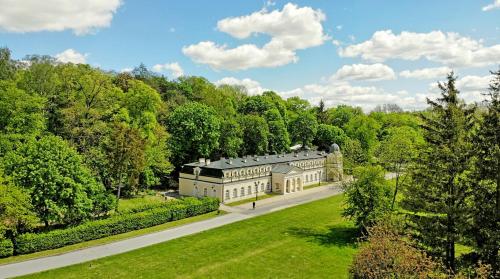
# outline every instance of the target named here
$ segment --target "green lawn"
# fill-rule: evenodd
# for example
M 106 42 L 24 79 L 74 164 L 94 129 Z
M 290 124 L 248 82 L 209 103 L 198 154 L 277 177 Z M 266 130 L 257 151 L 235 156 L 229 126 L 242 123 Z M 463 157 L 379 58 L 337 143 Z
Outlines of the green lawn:
M 118 208 L 119 206 L 119 211 L 129 211 L 136 208 L 143 206 L 147 204 L 158 204 L 166 201 L 165 200 L 164 197 L 158 196 L 148 195 L 145 195 L 141 196 L 132 198 L 120 199 Z
M 322 200 L 276 212 L 167 242 L 126 253 L 86 263 L 32 275 L 31 278 L 199 278 L 348 278 L 347 270 L 356 251 L 355 232 L 352 224 L 341 217 L 342 195 Z

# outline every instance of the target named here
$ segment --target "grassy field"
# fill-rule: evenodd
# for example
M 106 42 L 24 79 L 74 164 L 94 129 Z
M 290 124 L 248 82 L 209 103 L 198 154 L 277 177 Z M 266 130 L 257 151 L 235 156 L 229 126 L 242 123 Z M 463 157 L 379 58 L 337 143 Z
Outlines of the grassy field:
M 132 198 L 124 199 L 120 199 L 118 208 L 119 206 L 119 211 L 128 211 L 142 206 L 148 204 L 159 204 L 165 202 L 164 198 L 160 196 L 147 195 L 143 195 L 143 196 Z
M 200 278 L 348 278 L 347 270 L 356 251 L 355 232 L 352 224 L 341 217 L 342 195 L 287 209 L 225 226 L 197 234 L 126 253 L 86 263 L 33 275 L 28 278 Z

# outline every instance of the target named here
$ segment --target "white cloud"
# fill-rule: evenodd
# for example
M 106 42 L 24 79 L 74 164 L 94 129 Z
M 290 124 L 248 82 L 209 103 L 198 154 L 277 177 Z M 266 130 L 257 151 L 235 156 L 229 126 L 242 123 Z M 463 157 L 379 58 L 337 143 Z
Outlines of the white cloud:
M 284 97 L 299 96 L 308 100 L 312 103 L 317 103 L 322 99 L 328 107 L 345 104 L 362 107 L 366 112 L 372 110 L 376 105 L 388 103 L 395 103 L 405 109 L 420 109 L 426 107 L 425 99 L 419 99 L 414 96 L 410 96 L 407 91 L 400 91 L 392 93 L 377 87 L 371 86 L 356 86 L 346 82 L 330 81 L 330 82 L 318 84 L 318 83 L 306 85 L 302 87 L 279 93 Z
M 373 34 L 372 38 L 364 42 L 339 49 L 339 55 L 343 57 L 356 57 L 361 56 L 363 59 L 376 62 L 381 62 L 390 59 L 416 60 L 424 58 L 430 61 L 437 62 L 451 66 L 482 66 L 500 63 L 500 44 L 487 47 L 483 46 L 481 40 L 477 41 L 467 37 L 463 37 L 456 33 L 444 33 L 440 31 L 434 31 L 427 33 L 402 32 L 399 34 L 395 34 L 390 30 L 378 31 Z
M 89 33 L 99 28 L 108 27 L 110 24 L 114 14 L 121 4 L 122 0 L 81 0 L 77 1 L 65 0 L 0 0 L 0 30 L 17 33 L 47 31 L 55 31 L 72 30 L 75 34 L 80 35 Z
M 485 11 L 489 11 L 495 9 L 500 8 L 500 0 L 495 0 L 494 2 L 486 6 L 482 7 L 482 10 Z
M 184 75 L 184 72 L 181 66 L 176 62 L 173 63 L 159 64 L 154 65 L 152 68 L 153 71 L 162 73 L 160 72 L 170 71 L 172 76 L 175 78 L 177 78 Z
M 361 64 L 345 65 L 338 70 L 331 78 L 335 80 L 365 80 L 372 81 L 387 80 L 391 80 L 397 78 L 392 68 L 386 65 L 379 63 L 375 64 Z
M 493 78 L 493 75 L 480 76 L 468 75 L 457 79 L 455 84 L 456 88 L 460 91 L 459 97 L 463 99 L 468 103 L 475 102 L 482 102 L 485 98 L 484 93 L 486 93 L 489 87 L 490 82 Z M 429 89 L 430 93 L 437 95 L 440 91 L 437 81 L 433 83 L 429 84 Z
M 55 55 L 56 60 L 61 63 L 68 63 L 81 64 L 85 64 L 86 62 L 86 58 L 89 54 L 82 54 L 78 52 L 73 49 L 68 49 L 64 51 Z
M 297 61 L 296 50 L 317 46 L 322 44 L 330 38 L 324 34 L 322 23 L 326 18 L 322 12 L 309 7 L 299 7 L 295 4 L 287 3 L 281 11 L 275 10 L 269 12 L 265 9 L 245 16 L 227 18 L 220 20 L 217 24 L 217 29 L 239 39 L 245 39 L 258 34 L 265 34 L 270 36 L 271 40 L 262 47 L 252 44 L 244 44 L 230 49 L 227 45 L 220 45 L 210 41 L 204 41 L 191 45 L 183 47 L 183 53 L 197 63 L 206 64 L 215 69 L 238 70 L 260 67 L 273 67 L 280 66 Z
M 409 70 L 405 70 L 400 72 L 399 75 L 406 78 L 425 79 L 431 79 L 442 78 L 452 71 L 452 69 L 448 67 L 436 67 L 434 68 L 427 68 L 419 69 L 411 71 Z
M 336 46 L 340 46 L 342 43 L 338 40 L 334 40 L 336 39 L 332 40 L 332 44 Z
M 232 77 L 225 77 L 213 83 L 218 86 L 223 85 L 239 86 L 244 87 L 249 95 L 258 95 L 268 90 L 264 88 L 260 85 L 260 83 L 254 80 L 247 78 L 243 79 L 239 79 Z
M 123 73 L 129 73 L 133 71 L 133 68 L 129 67 L 128 67 L 121 69 L 120 72 Z
M 338 30 L 342 30 L 343 28 L 343 26 L 341 25 L 337 25 L 336 28 Z

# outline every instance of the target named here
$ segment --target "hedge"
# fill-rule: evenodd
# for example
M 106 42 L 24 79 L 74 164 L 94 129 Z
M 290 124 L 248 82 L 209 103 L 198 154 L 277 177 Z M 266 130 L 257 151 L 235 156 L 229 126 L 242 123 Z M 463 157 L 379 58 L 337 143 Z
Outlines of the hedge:
M 0 258 L 4 257 L 8 257 L 13 255 L 13 250 L 14 252 L 12 240 L 8 239 L 0 239 Z
M 219 206 L 219 201 L 214 198 L 205 198 L 199 199 L 191 198 L 187 198 L 177 202 L 166 203 L 160 207 L 138 213 L 123 215 L 115 215 L 107 219 L 92 221 L 73 227 L 61 229 L 39 234 L 31 233 L 22 234 L 16 238 L 16 243 L 14 250 L 16 254 L 24 254 L 56 248 L 109 236 L 158 225 L 168 222 L 206 213 L 217 210 Z

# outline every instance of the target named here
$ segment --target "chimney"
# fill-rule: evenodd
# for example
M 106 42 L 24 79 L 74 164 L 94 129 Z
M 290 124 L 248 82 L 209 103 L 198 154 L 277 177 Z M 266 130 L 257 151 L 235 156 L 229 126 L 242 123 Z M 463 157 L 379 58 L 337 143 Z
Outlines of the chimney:
M 232 163 L 232 158 L 229 157 L 227 163 L 231 165 Z
M 205 162 L 205 158 L 199 158 L 199 162 L 200 164 L 204 164 Z
M 209 165 L 211 161 L 210 159 L 206 159 L 205 164 L 205 165 Z

